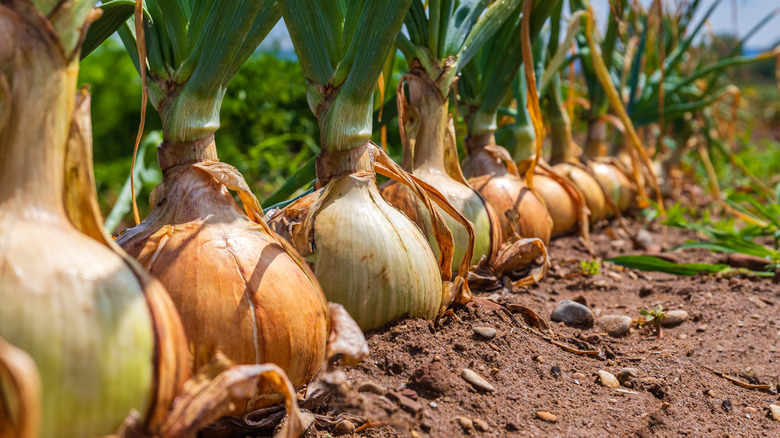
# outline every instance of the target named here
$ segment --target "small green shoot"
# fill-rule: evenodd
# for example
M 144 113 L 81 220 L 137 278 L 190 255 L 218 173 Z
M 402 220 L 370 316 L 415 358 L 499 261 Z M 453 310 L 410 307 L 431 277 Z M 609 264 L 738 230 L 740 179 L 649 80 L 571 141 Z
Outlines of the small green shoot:
M 656 309 L 649 311 L 645 309 L 640 309 L 639 312 L 641 316 L 638 319 L 637 324 L 640 328 L 649 326 L 653 327 L 658 338 L 662 338 L 663 333 L 661 324 L 665 316 L 665 313 L 662 306 L 658 305 Z
M 590 276 L 599 275 L 601 272 L 601 262 L 598 258 L 591 261 L 583 260 L 580 261 L 580 271 L 582 275 L 586 276 Z

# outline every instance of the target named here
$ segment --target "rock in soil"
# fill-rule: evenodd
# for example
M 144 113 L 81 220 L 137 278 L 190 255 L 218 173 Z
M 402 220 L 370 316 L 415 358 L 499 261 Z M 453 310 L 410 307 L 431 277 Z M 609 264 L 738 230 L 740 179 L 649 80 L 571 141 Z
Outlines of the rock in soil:
M 466 368 L 461 372 L 461 377 L 468 382 L 473 386 L 478 389 L 486 391 L 494 391 L 495 389 L 492 385 L 483 378 L 473 371 Z
M 560 367 L 557 365 L 553 365 L 551 368 L 551 373 L 555 378 L 559 378 L 563 375 L 562 374 Z
M 358 388 L 358 392 L 370 392 L 379 395 L 383 395 L 388 392 L 385 387 L 374 382 L 369 381 L 361 384 Z
M 617 388 L 621 385 L 618 380 L 615 376 L 608 372 L 601 369 L 598 373 L 602 386 L 609 388 Z
M 557 416 L 547 411 L 536 411 L 536 416 L 540 419 L 546 422 L 554 423 L 558 421 Z
M 776 421 L 780 422 L 780 406 L 774 404 L 770 404 L 769 407 L 770 412 L 773 420 Z
M 635 368 L 622 368 L 616 375 L 618 381 L 622 384 L 631 379 L 639 376 L 639 370 Z
M 414 370 L 410 378 L 410 381 L 412 385 L 434 397 L 447 394 L 452 385 L 449 372 L 440 361 L 435 361 L 429 364 L 424 365 Z
M 494 328 L 488 327 L 474 327 L 473 330 L 476 334 L 486 339 L 492 339 L 496 336 L 497 332 Z
M 613 337 L 621 337 L 627 335 L 632 325 L 632 320 L 630 316 L 614 315 L 607 315 L 601 317 L 596 320 L 596 324 L 610 336 Z
M 355 430 L 355 425 L 351 421 L 347 420 L 343 420 L 336 424 L 333 431 L 334 435 L 338 436 L 343 435 L 348 435 L 354 434 Z
M 563 322 L 567 325 L 577 327 L 592 327 L 594 320 L 594 316 L 590 309 L 583 305 L 570 300 L 561 300 L 551 314 L 551 320 L 557 322 Z
M 678 310 L 672 310 L 665 312 L 664 318 L 662 319 L 661 324 L 664 327 L 673 327 L 681 324 L 686 321 L 690 317 L 687 311 L 680 309 Z
M 475 429 L 479 431 L 486 432 L 490 430 L 490 428 L 487 422 L 483 420 L 479 419 L 473 419 L 473 424 Z
M 731 401 L 727 399 L 723 400 L 723 401 L 721 405 L 723 410 L 726 412 L 730 412 L 733 410 L 733 406 Z
M 472 420 L 466 417 L 460 416 L 456 418 L 457 421 L 461 427 L 465 432 L 469 432 L 473 430 L 474 429 L 474 425 Z

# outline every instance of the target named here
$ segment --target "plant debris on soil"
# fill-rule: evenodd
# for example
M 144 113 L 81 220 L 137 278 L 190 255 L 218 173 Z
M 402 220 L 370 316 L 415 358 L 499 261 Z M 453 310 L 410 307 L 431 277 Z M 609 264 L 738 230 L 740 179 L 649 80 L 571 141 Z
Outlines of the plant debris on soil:
M 315 413 L 315 423 L 306 436 L 325 437 L 355 432 L 359 436 L 385 437 L 408 436 L 643 436 L 780 436 L 780 422 L 772 417 L 770 406 L 780 404 L 777 389 L 780 384 L 780 287 L 767 279 L 697 275 L 692 277 L 630 270 L 602 261 L 599 274 L 585 275 L 580 260 L 592 260 L 586 242 L 574 235 L 553 240 L 549 248 L 554 267 L 539 285 L 501 293 L 476 294 L 476 301 L 435 322 L 419 319 L 403 320 L 366 335 L 372 354 L 359 365 L 342 369 L 346 374 Z M 594 255 L 604 260 L 619 255 L 649 253 L 635 247 L 625 232 L 613 228 L 594 231 L 590 245 Z M 597 323 L 591 327 L 570 327 L 550 320 L 550 315 L 561 300 L 572 300 L 589 308 Z M 660 338 L 652 327 L 638 328 L 639 309 L 654 310 L 660 304 L 665 312 L 678 311 L 671 325 L 664 322 Z M 649 236 L 665 250 L 694 237 L 690 232 L 652 225 Z M 610 337 L 597 322 L 608 314 L 632 317 L 630 332 L 621 337 Z M 703 250 L 684 250 L 664 255 L 681 263 L 713 263 L 723 257 Z

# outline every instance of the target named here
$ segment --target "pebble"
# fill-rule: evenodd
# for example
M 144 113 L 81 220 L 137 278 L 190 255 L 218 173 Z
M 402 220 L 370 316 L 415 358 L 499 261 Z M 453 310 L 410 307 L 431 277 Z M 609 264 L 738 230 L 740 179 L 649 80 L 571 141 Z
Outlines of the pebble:
M 550 317 L 552 321 L 563 322 L 567 325 L 576 326 L 584 326 L 589 327 L 593 325 L 594 320 L 594 316 L 590 309 L 583 305 L 569 300 L 562 300 L 557 305 Z
M 537 355 L 533 357 L 535 361 L 536 361 L 541 364 L 545 363 L 545 361 L 544 357 L 540 355 Z
M 387 393 L 387 389 L 383 386 L 379 384 L 370 381 L 361 384 L 358 388 L 358 392 L 370 392 L 379 395 L 383 395 Z
M 490 430 L 490 428 L 487 422 L 483 420 L 479 419 L 473 419 L 473 424 L 475 429 L 479 431 L 486 432 Z
M 474 327 L 473 330 L 476 334 L 486 339 L 493 339 L 497 334 L 497 333 L 496 329 L 489 327 Z
M 472 420 L 466 417 L 460 416 L 455 418 L 459 424 L 464 431 L 468 432 L 474 429 L 474 425 Z
M 536 416 L 540 419 L 547 422 L 554 423 L 558 421 L 557 416 L 547 411 L 536 411 Z
M 679 309 L 677 310 L 671 310 L 666 312 L 661 324 L 664 327 L 673 327 L 683 323 L 689 318 L 689 314 L 684 310 Z
M 618 380 L 615 376 L 608 372 L 600 369 L 598 373 L 602 386 L 609 388 L 617 388 L 621 385 Z
M 774 404 L 770 404 L 769 407 L 773 420 L 776 421 L 780 422 L 780 406 Z
M 621 384 L 627 381 L 632 378 L 638 377 L 639 373 L 638 369 L 628 367 L 630 368 L 622 368 L 616 375 L 616 377 Z
M 334 435 L 338 436 L 343 435 L 354 434 L 356 426 L 351 421 L 347 420 L 343 420 L 336 424 L 333 431 Z
M 730 400 L 726 399 L 722 401 L 722 407 L 725 412 L 730 412 L 733 410 L 733 406 Z
M 708 324 L 701 324 L 701 325 L 697 327 L 696 331 L 699 332 L 705 332 L 708 328 Z
M 607 315 L 597 319 L 596 324 L 610 336 L 613 337 L 621 337 L 627 335 L 632 325 L 632 320 L 630 316 L 614 315 Z
M 562 374 L 560 367 L 557 365 L 553 365 L 551 368 L 551 373 L 555 378 L 559 378 L 563 375 Z
M 483 378 L 473 371 L 465 367 L 461 373 L 461 377 L 465 380 L 471 384 L 476 388 L 481 389 L 487 391 L 494 391 L 495 389 L 492 385 Z
M 681 333 L 677 335 L 676 338 L 680 340 L 684 340 L 687 339 L 688 336 L 685 333 Z

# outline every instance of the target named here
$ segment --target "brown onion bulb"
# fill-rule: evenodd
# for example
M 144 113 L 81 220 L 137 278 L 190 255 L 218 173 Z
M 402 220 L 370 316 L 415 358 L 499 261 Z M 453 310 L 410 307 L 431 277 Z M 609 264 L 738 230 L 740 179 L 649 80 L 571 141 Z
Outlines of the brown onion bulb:
M 601 186 L 605 194 L 609 196 L 616 208 L 621 212 L 627 210 L 632 201 L 633 195 L 632 186 L 630 181 L 627 176 L 612 164 L 591 161 L 588 164 L 592 170 L 594 176 Z M 615 216 L 612 211 L 608 209 L 608 217 Z
M 591 213 L 590 218 L 590 223 L 592 224 L 607 217 L 607 206 L 604 193 L 599 184 L 599 182 L 586 171 L 577 166 L 567 163 L 560 163 L 553 166 L 553 169 L 566 176 L 577 186 L 584 195 L 587 206 Z
M 237 190 L 249 212 L 260 220 L 259 205 L 236 169 L 214 161 L 180 163 L 164 170 L 164 180 L 152 194 L 150 214 L 141 224 L 128 230 L 117 239 L 118 243 L 166 286 L 180 314 L 189 340 L 193 371 L 209 362 L 218 351 L 237 364 L 275 363 L 282 368 L 296 387 L 306 384 L 320 367 L 325 351 L 327 332 L 326 303 L 318 282 L 308 268 L 263 225 L 252 220 L 240 210 L 228 189 Z M 278 394 L 266 394 L 271 388 L 261 386 L 256 395 L 247 402 L 246 409 L 258 408 L 279 401 Z
M 478 191 L 488 202 L 497 214 L 503 233 L 503 240 L 508 239 L 515 232 L 524 238 L 538 238 L 548 245 L 552 232 L 552 220 L 543 202 L 534 194 L 520 177 L 508 171 L 502 159 L 493 151 L 499 148 L 509 156 L 504 148 L 491 143 L 486 147 L 478 147 L 470 149 L 469 156 L 463 161 L 463 170 L 471 186 Z
M 576 225 L 578 219 L 577 205 L 563 186 L 553 179 L 544 175 L 536 174 L 533 179 L 534 188 L 539 196 L 543 199 L 553 223 L 552 234 L 557 235 L 570 230 Z

